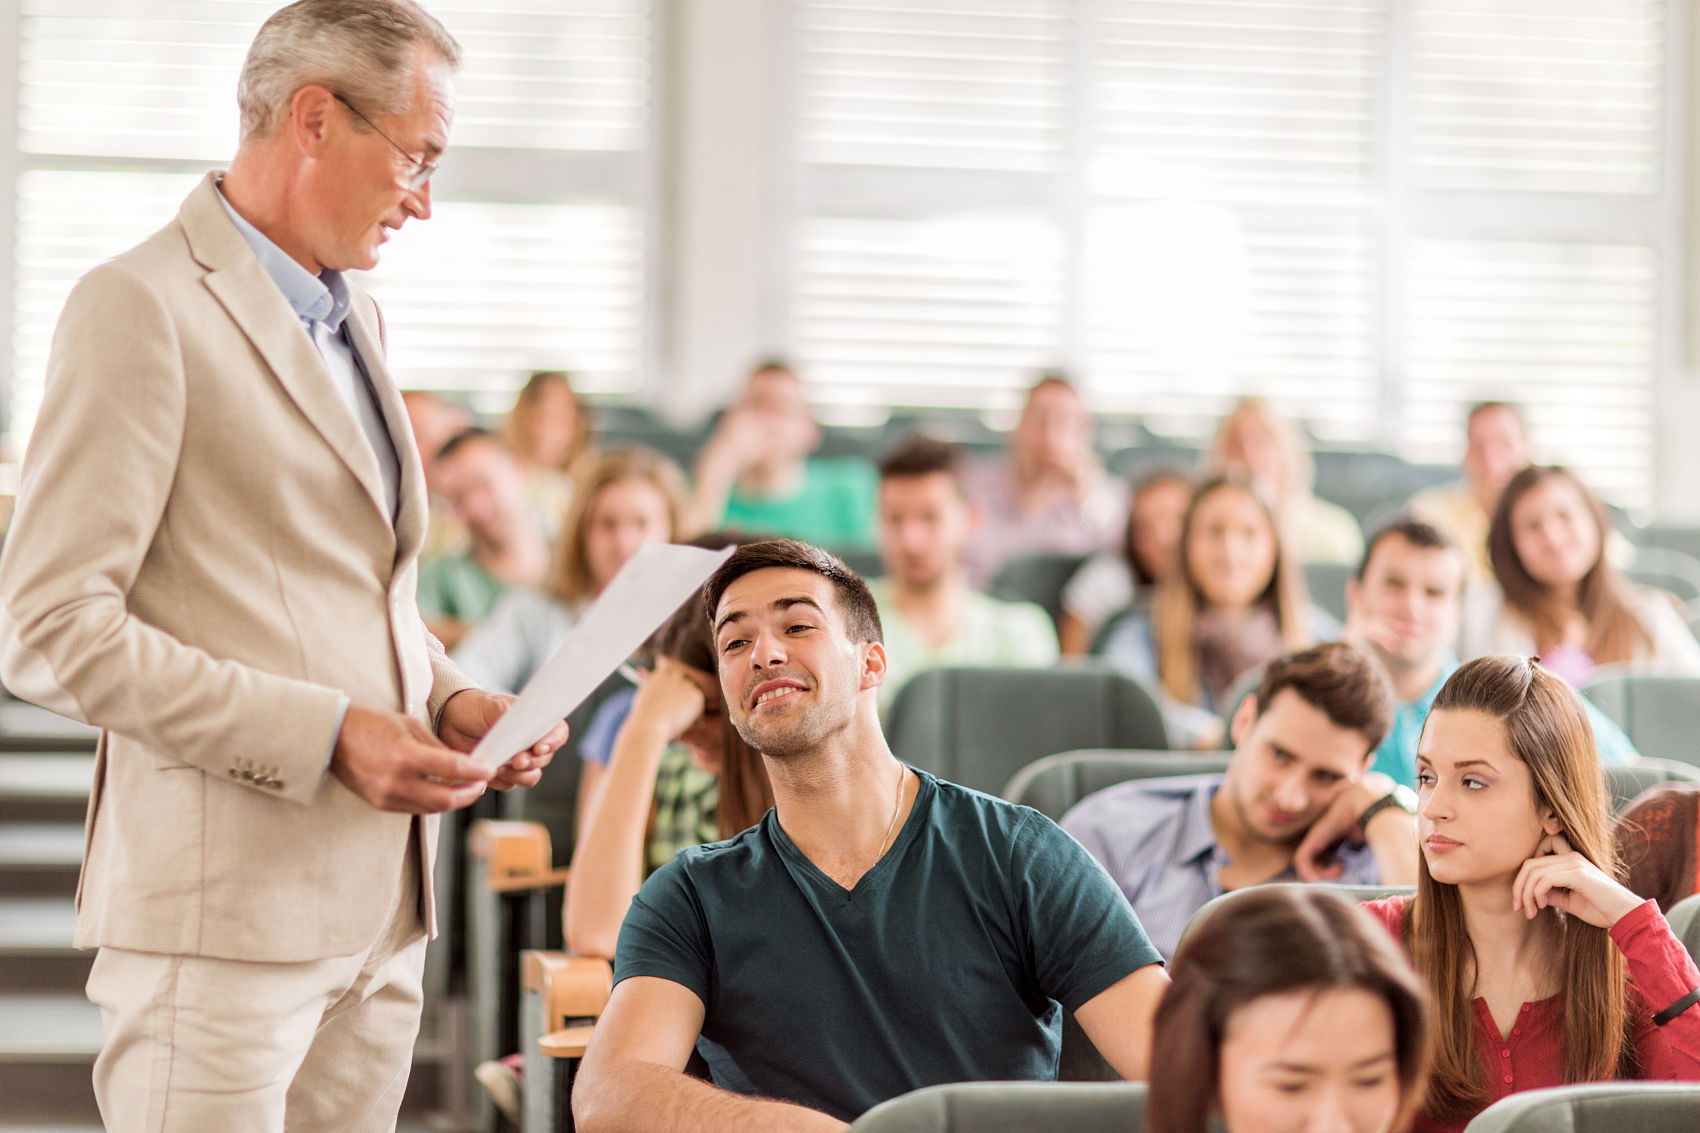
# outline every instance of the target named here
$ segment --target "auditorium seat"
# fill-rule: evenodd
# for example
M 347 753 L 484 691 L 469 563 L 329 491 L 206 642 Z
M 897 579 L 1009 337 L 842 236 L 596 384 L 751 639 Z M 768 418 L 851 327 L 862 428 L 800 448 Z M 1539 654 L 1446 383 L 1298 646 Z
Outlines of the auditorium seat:
M 1325 612 L 1343 624 L 1347 616 L 1345 595 L 1347 582 L 1355 573 L 1355 565 L 1327 562 L 1305 562 L 1302 568 L 1307 595 L 1312 606 Z
M 1629 802 L 1645 791 L 1671 782 L 1700 782 L 1700 767 L 1679 761 L 1644 756 L 1636 765 L 1604 765 L 1602 769 L 1613 812 L 1620 811 Z
M 1183 947 L 1189 935 L 1203 919 L 1219 907 L 1233 901 L 1252 889 L 1277 885 L 1286 886 L 1323 887 L 1352 901 L 1361 903 L 1393 896 L 1414 894 L 1415 886 L 1350 885 L 1327 882 L 1266 882 L 1263 886 L 1231 891 L 1212 899 L 1192 915 L 1182 933 L 1179 946 Z
M 1465 1133 L 1665 1133 L 1700 1128 L 1700 1084 L 1660 1082 L 1601 1082 L 1525 1091 L 1510 1095 L 1487 1108 L 1467 1125 Z
M 523 977 L 520 1050 L 524 1056 L 523 1133 L 554 1133 L 573 1129 L 570 1108 L 571 1087 L 595 1020 L 605 1007 L 612 991 L 612 969 L 605 959 L 573 956 L 560 952 L 525 951 L 520 958 Z
M 1667 676 L 1633 672 L 1625 666 L 1602 666 L 1579 690 L 1623 729 L 1641 755 L 1700 765 L 1700 677 Z
M 1146 1090 L 1144 1083 L 1058 1083 L 998 1082 L 953 1084 L 928 1087 L 889 1100 L 862 1115 L 850 1127 L 850 1133 L 1029 1133 L 1033 1130 L 1065 1130 L 1069 1133 L 1141 1133 L 1145 1126 Z
M 1040 553 L 1011 558 L 1002 565 L 988 586 L 989 593 L 1002 599 L 1035 603 L 1047 611 L 1054 626 L 1060 622 L 1062 611 L 1062 593 L 1086 557 L 1078 554 Z
M 1685 898 L 1671 906 L 1667 917 L 1673 933 L 1683 944 L 1700 965 L 1700 893 Z
M 563 888 L 569 872 L 554 865 L 552 840 L 542 823 L 514 820 L 481 820 L 472 825 L 467 839 L 466 938 L 466 986 L 470 1023 L 470 1042 L 466 1069 L 521 1049 L 521 952 L 548 948 L 561 934 L 549 922 L 560 902 L 546 899 Z M 479 1093 L 474 1103 L 489 1120 L 488 1099 Z
M 1047 756 L 1023 767 L 1004 787 L 1000 796 L 1011 802 L 1035 808 L 1052 819 L 1058 821 L 1067 810 L 1082 799 L 1105 788 L 1127 780 L 1222 772 L 1227 768 L 1230 752 L 1189 752 L 1109 749 L 1071 750 Z
M 1700 559 L 1689 553 L 1669 548 L 1647 546 L 1638 548 L 1632 563 L 1622 571 L 1625 577 L 1638 584 L 1666 591 L 1685 604 L 1700 599 Z
M 897 757 L 942 778 L 982 791 L 999 792 L 1019 769 L 1045 755 L 1074 748 L 1164 749 L 1169 745 L 1160 710 L 1150 693 L 1132 678 L 1097 664 L 1046 669 L 944 668 L 923 671 L 909 680 L 898 694 L 888 718 L 887 737 Z

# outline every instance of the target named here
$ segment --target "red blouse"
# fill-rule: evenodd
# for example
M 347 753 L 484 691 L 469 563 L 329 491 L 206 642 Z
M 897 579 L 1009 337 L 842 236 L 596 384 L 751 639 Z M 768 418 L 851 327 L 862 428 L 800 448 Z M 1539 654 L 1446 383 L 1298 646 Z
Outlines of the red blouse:
M 1625 957 L 1635 999 L 1635 1053 L 1644 1079 L 1700 1081 L 1700 1004 L 1691 1007 L 1662 1027 L 1654 1026 L 1651 1016 L 1700 986 L 1700 969 L 1673 934 L 1655 902 L 1648 900 L 1623 917 L 1608 933 Z M 1514 1092 L 1563 1085 L 1563 994 L 1521 1006 L 1518 1019 L 1503 1039 L 1484 998 L 1474 1000 L 1478 1045 L 1484 1056 L 1487 1092 L 1491 1103 Z M 1365 903 L 1365 908 L 1399 938 L 1407 895 Z M 1442 1123 L 1419 1113 L 1411 1133 L 1460 1133 L 1468 1122 Z

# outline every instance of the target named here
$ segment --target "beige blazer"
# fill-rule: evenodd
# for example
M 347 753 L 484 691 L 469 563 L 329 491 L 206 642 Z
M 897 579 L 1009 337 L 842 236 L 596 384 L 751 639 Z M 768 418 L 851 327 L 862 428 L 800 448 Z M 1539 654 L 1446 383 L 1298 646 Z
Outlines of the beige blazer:
M 358 291 L 345 326 L 374 384 L 401 468 L 398 517 L 391 523 L 375 454 L 296 316 L 223 211 L 210 173 L 164 230 L 82 278 L 70 296 L 54 336 L 43 406 L 26 455 L 17 509 L 0 561 L 0 679 L 18 696 L 102 728 L 78 898 L 77 944 L 283 963 L 356 953 L 374 942 L 394 906 L 414 819 L 375 810 L 326 773 L 342 698 L 433 722 L 447 697 L 470 685 L 425 630 L 415 606 L 417 559 L 428 521 L 423 472 L 400 397 L 384 367 L 378 310 Z M 434 932 L 431 874 L 438 822 L 420 822 L 422 916 Z

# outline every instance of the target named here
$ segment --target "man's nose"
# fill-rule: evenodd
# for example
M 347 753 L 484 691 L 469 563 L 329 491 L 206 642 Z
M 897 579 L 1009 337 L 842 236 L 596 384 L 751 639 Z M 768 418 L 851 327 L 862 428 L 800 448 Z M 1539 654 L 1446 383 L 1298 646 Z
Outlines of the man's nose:
M 759 668 L 771 667 L 785 663 L 786 657 L 781 637 L 761 630 L 756 636 L 752 646 L 751 654 L 753 663 Z
M 1274 795 L 1277 805 L 1290 814 L 1299 814 L 1306 809 L 1308 800 L 1302 779 L 1296 774 L 1284 778 L 1277 783 Z

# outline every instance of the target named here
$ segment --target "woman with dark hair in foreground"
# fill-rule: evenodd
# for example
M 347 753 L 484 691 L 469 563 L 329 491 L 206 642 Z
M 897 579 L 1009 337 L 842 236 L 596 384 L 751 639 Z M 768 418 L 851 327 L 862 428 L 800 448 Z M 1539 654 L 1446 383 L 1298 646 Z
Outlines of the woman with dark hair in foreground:
M 1422 1098 L 1429 1058 L 1431 1008 L 1428 994 L 1390 939 L 1354 904 L 1325 889 L 1271 885 L 1245 891 L 1206 918 L 1184 940 L 1170 968 L 1173 982 L 1157 1008 L 1146 1127 L 1153 1133 L 1205 1133 L 1211 1113 L 1220 1114 L 1228 1133 L 1271 1133 L 1324 1127 L 1362 1133 L 1389 1133 L 1406 1128 Z

